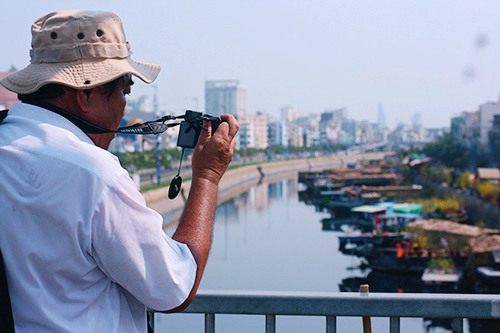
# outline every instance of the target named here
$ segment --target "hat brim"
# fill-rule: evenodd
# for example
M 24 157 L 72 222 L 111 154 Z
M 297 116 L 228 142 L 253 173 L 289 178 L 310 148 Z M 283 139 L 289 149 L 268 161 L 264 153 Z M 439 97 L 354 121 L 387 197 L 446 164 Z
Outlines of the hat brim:
M 131 74 L 139 78 L 146 83 L 151 83 L 156 79 L 161 69 L 160 65 L 156 64 L 137 62 L 129 58 L 124 59 L 89 59 L 63 63 L 50 63 L 30 64 L 25 68 L 10 75 L 1 80 L 0 83 L 7 89 L 19 94 L 29 94 L 34 92 L 44 85 L 51 83 L 57 83 L 77 89 L 89 89 L 106 83 L 127 74 Z

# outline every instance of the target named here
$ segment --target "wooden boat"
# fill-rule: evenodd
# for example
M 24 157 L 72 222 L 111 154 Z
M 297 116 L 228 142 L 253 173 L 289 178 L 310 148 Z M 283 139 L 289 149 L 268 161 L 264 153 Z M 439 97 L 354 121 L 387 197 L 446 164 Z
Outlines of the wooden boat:
M 423 274 L 428 265 L 428 263 L 432 257 L 427 254 L 426 255 L 418 254 L 407 249 L 395 247 L 391 248 L 373 247 L 368 249 L 364 249 L 356 251 L 356 255 L 362 257 L 367 261 L 367 265 L 373 270 L 389 272 L 394 272 L 412 274 Z M 465 254 L 458 254 L 460 255 L 447 256 L 443 256 L 440 258 L 451 260 L 454 262 L 456 267 L 465 268 L 466 258 L 467 258 Z
M 500 294 L 500 269 L 495 268 L 490 266 L 478 266 L 476 270 L 475 292 L 479 294 Z
M 338 236 L 339 246 L 339 251 L 345 254 L 357 254 L 364 250 L 368 246 L 373 245 L 378 247 L 383 246 L 393 246 L 404 239 L 404 235 L 402 234 L 391 233 L 375 234 L 370 232 L 366 233 L 361 233 L 352 235 L 348 235 Z M 346 251 L 346 247 L 348 247 L 348 244 L 352 245 L 353 243 L 357 247 L 352 247 Z M 358 245 L 361 248 L 357 249 Z
M 426 268 L 423 273 L 421 279 L 424 284 L 424 292 L 437 293 L 450 293 L 457 292 L 459 289 L 463 274 L 463 270 L 453 269 L 440 269 Z

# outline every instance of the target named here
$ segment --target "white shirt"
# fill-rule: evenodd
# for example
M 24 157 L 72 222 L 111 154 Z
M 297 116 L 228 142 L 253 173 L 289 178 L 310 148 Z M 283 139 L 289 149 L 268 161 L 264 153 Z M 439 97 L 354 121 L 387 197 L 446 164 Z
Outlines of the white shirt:
M 87 135 L 66 119 L 48 110 L 22 103 L 15 103 L 0 128 L 0 247 L 3 253 L 12 303 L 16 332 L 147 332 L 146 307 L 158 310 L 165 310 L 180 305 L 191 291 L 195 279 L 196 264 L 188 247 L 169 238 L 162 230 L 162 217 L 146 206 L 144 199 L 127 173 L 114 155 L 94 145 Z

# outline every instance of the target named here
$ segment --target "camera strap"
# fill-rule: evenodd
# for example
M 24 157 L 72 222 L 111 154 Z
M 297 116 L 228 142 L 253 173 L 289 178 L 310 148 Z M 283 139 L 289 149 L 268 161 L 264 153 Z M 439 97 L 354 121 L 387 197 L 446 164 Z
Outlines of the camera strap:
M 129 134 L 160 134 L 165 132 L 168 128 L 179 125 L 177 123 L 164 124 L 165 121 L 179 118 L 180 117 L 166 116 L 158 120 L 118 128 L 117 130 L 108 129 L 92 123 L 52 104 L 40 101 L 23 101 L 23 103 L 29 104 L 43 108 L 58 114 L 71 122 L 85 133 L 90 134 L 120 133 Z
M 101 127 L 83 119 L 63 109 L 52 104 L 40 101 L 22 101 L 22 103 L 28 104 L 40 107 L 48 110 L 60 115 L 70 121 L 76 126 L 86 133 L 96 134 L 113 133 L 114 131 Z

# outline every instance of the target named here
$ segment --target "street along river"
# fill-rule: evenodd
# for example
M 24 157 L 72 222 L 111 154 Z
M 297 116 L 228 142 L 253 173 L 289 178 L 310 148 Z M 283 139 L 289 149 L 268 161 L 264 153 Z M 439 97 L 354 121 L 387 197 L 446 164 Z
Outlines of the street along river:
M 209 290 L 246 290 L 339 292 L 343 288 L 356 287 L 357 278 L 366 278 L 370 271 L 357 268 L 360 262 L 359 258 L 341 254 L 338 250 L 338 237 L 342 231 L 323 231 L 321 219 L 329 216 L 298 200 L 298 186 L 296 175 L 285 179 L 268 181 L 266 179 L 222 203 L 217 209 L 215 219 L 213 247 L 200 289 Z M 176 332 L 203 332 L 204 315 L 192 314 L 156 314 L 156 333 Z M 242 332 L 265 332 L 265 316 L 216 315 L 216 333 Z M 286 317 L 277 316 L 277 332 L 303 332 L 308 333 L 325 332 L 325 317 L 306 317 L 302 316 Z M 401 332 L 451 332 L 435 322 L 431 323 L 420 318 L 401 318 Z M 413 281 L 408 277 L 379 276 L 374 282 L 381 284 L 387 282 L 394 292 L 404 292 L 406 288 L 411 288 Z M 337 332 L 362 332 L 362 318 L 348 317 L 338 317 Z M 389 318 L 372 318 L 373 332 L 389 332 Z M 173 233 L 175 226 L 167 226 L 165 231 L 169 234 Z M 465 320 L 465 332 L 468 332 L 468 324 Z

